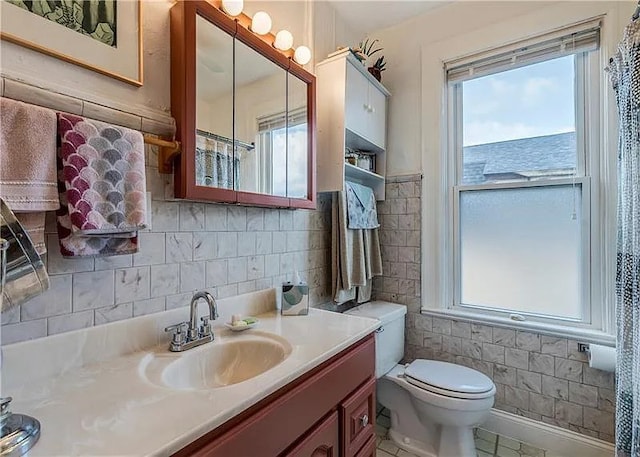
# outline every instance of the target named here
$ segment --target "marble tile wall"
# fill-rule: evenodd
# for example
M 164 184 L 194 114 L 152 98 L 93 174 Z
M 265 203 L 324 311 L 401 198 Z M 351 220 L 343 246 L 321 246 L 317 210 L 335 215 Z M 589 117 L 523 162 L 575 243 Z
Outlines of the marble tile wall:
M 459 321 L 445 317 L 420 314 L 420 208 L 421 182 L 419 176 L 387 178 L 387 200 L 379 205 L 384 276 L 374 282 L 375 298 L 407 304 L 405 363 L 420 358 L 442 360 L 471 367 L 488 375 L 497 386 L 496 408 L 608 441 L 613 441 L 615 398 L 613 374 L 590 368 L 584 353 L 578 352 L 576 341 L 529 332 Z
M 421 249 L 420 251 L 421 227 L 421 175 L 404 176 L 387 178 L 385 201 L 378 203 L 378 214 L 380 225 L 380 236 L 383 266 L 383 276 L 374 279 L 373 292 L 376 299 L 388 301 L 407 305 L 410 312 L 420 312 Z
M 158 174 L 155 146 L 146 148 L 147 189 L 152 195 L 151 215 L 152 229 L 139 233 L 140 252 L 134 255 L 73 260 L 63 259 L 59 253 L 54 213 L 47 214 L 47 249 L 46 263 L 51 281 L 51 289 L 21 306 L 2 313 L 0 331 L 2 345 L 162 311 L 186 305 L 195 290 L 208 290 L 218 297 L 228 297 L 274 286 L 292 278 L 294 270 L 298 270 L 301 278 L 310 284 L 311 304 L 327 302 L 330 292 L 330 195 L 320 196 L 317 210 L 297 210 L 271 209 L 187 202 L 173 200 L 173 176 Z
M 405 360 L 410 361 L 419 358 L 441 360 L 460 364 L 483 372 L 493 380 L 497 388 L 495 407 L 499 409 L 612 442 L 614 433 L 615 391 L 613 374 L 588 367 L 586 354 L 578 351 L 577 341 L 527 332 L 409 312 L 407 320 Z

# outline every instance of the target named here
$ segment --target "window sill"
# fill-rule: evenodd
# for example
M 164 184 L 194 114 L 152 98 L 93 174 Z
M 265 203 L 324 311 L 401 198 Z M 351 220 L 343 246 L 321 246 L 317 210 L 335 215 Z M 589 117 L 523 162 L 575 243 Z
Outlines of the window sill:
M 527 331 L 555 337 L 572 339 L 580 342 L 604 345 L 614 347 L 616 343 L 616 336 L 602 331 L 590 329 L 581 328 L 529 321 L 522 322 L 494 316 L 490 316 L 482 314 L 448 309 L 423 308 L 421 310 L 421 314 L 437 317 L 443 317 L 467 322 L 478 323 L 504 328 Z

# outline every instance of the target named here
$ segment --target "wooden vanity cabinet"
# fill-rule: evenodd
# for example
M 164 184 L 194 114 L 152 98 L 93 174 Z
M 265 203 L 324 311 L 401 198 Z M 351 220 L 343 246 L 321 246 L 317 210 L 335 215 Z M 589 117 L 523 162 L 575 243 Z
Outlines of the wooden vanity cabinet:
M 356 457 L 376 457 L 376 440 L 375 436 L 372 436 L 366 443 L 363 447 L 355 456 Z
M 361 457 L 373 455 L 370 451 L 371 443 L 375 446 L 375 347 L 373 334 L 363 339 L 258 403 L 244 412 L 177 452 L 175 456 L 222 457 Z
M 308 435 L 299 440 L 294 449 L 285 453 L 285 457 L 336 457 L 340 456 L 339 447 L 340 432 L 338 414 L 337 412 L 333 412 L 324 420 L 318 425 L 313 428 Z
M 355 392 L 350 395 L 349 398 L 342 402 L 340 409 L 341 422 L 343 426 L 342 455 L 347 456 L 355 456 L 357 453 L 374 433 L 374 421 L 376 409 L 375 394 L 375 383 L 376 381 L 375 376 Z

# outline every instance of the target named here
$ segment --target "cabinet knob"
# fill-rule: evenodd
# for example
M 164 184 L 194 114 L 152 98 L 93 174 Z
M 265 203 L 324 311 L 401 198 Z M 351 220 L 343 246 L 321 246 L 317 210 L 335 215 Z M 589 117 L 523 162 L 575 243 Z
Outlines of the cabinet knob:
M 369 111 L 369 105 L 365 104 L 363 104 L 363 106 L 364 110 Z
M 361 423 L 362 427 L 366 427 L 368 425 L 369 421 L 368 415 L 366 414 L 362 416 L 360 420 L 361 420 Z

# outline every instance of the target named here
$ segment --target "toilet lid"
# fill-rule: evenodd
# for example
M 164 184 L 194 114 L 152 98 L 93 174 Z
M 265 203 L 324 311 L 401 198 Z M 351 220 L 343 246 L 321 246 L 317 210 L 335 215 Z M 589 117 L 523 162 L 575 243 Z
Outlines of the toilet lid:
M 472 394 L 485 394 L 494 390 L 495 386 L 490 378 L 476 370 L 459 365 L 446 362 L 419 359 L 409 364 L 405 369 L 404 374 L 408 381 L 415 380 L 412 384 L 431 390 L 430 386 L 440 390 L 448 391 L 453 393 Z

